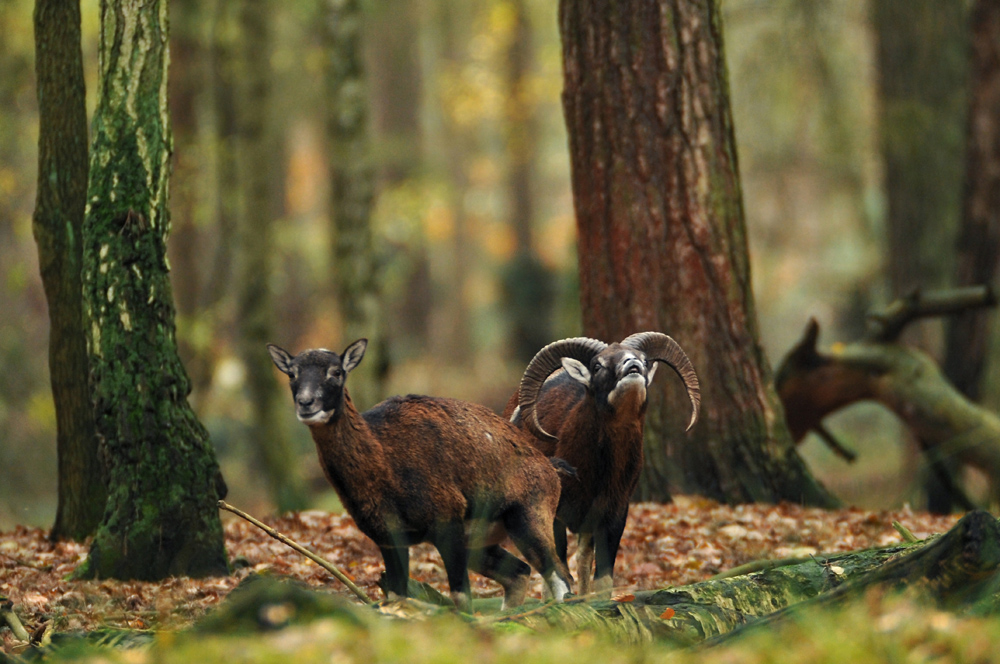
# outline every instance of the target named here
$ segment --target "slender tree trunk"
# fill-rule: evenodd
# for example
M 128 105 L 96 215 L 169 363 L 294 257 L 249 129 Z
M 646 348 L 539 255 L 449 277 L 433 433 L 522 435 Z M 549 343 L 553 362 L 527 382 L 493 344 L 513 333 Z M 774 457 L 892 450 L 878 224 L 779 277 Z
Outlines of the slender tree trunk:
M 270 3 L 257 0 L 244 0 L 240 13 L 244 87 L 238 110 L 241 144 L 240 162 L 243 200 L 238 302 L 239 350 L 245 369 L 251 409 L 251 422 L 247 435 L 269 482 L 273 500 L 280 512 L 305 508 L 307 502 L 287 433 L 283 427 L 279 409 L 281 393 L 266 355 L 266 344 L 274 340 L 274 308 L 270 285 L 274 261 L 273 217 L 275 208 L 274 174 L 279 171 L 274 167 L 276 148 L 269 117 L 271 109 L 271 38 L 269 28 Z
M 963 195 L 962 218 L 958 240 L 956 285 L 995 284 L 1000 248 L 1000 3 L 996 0 L 977 0 L 971 14 L 970 101 L 966 130 L 965 179 Z M 995 313 L 979 311 L 961 314 L 952 319 L 948 329 L 944 369 L 947 376 L 961 392 L 973 400 L 979 400 Z
M 209 92 L 207 66 L 210 60 L 203 36 L 203 28 L 210 10 L 202 0 L 170 0 L 171 32 L 171 72 L 168 95 L 173 139 L 175 148 L 172 161 L 171 214 L 172 232 L 168 248 L 178 319 L 179 350 L 192 382 L 193 403 L 203 398 L 213 372 L 211 317 L 204 304 L 201 292 L 210 287 L 206 283 L 212 276 L 213 264 L 208 254 L 209 240 L 215 229 L 215 224 L 206 223 L 202 202 L 212 181 L 206 177 L 207 163 L 205 157 L 210 147 L 201 134 L 205 107 Z
M 915 290 L 945 287 L 954 273 L 954 253 L 940 249 L 953 246 L 960 209 L 962 146 L 966 78 L 965 15 L 964 0 L 914 0 L 905 4 L 889 0 L 875 0 L 872 4 L 879 76 L 881 147 L 884 162 L 890 289 L 899 298 Z M 940 359 L 940 323 L 910 327 L 903 339 Z M 932 475 L 924 480 L 930 510 L 939 513 L 950 512 L 953 501 L 947 489 Z
M 172 295 L 166 259 L 166 241 L 169 231 L 168 192 L 171 140 L 166 110 L 168 51 L 166 1 L 105 0 L 102 4 L 98 104 L 94 119 L 87 211 L 84 224 L 84 303 L 89 320 L 88 339 L 96 421 L 108 469 L 109 500 L 80 576 L 155 580 L 170 575 L 202 576 L 227 573 L 227 560 L 216 502 L 226 491 L 208 435 L 188 404 L 189 380 L 177 354 Z
M 811 476 L 793 446 L 758 335 L 725 66 L 718 1 L 565 0 L 559 4 L 565 78 L 564 109 L 569 132 L 573 189 L 578 228 L 580 286 L 584 333 L 612 343 L 638 331 L 657 330 L 672 335 L 688 352 L 702 382 L 703 417 L 692 433 L 683 434 L 690 411 L 679 382 L 661 373 L 651 390 L 646 423 L 645 463 L 638 493 L 642 499 L 669 500 L 671 491 L 700 493 L 729 502 L 790 500 L 828 506 L 835 501 Z
M 375 191 L 375 172 L 371 157 L 368 115 L 367 81 L 362 58 L 362 14 L 359 0 L 321 0 L 324 19 L 324 39 L 326 54 L 326 120 L 331 177 L 332 257 L 333 280 L 344 333 L 343 345 L 363 336 L 369 340 L 370 364 L 358 370 L 360 380 L 352 384 L 352 397 L 366 408 L 383 399 L 386 373 L 381 310 L 381 292 L 378 260 L 371 225 L 371 216 Z
M 555 295 L 554 273 L 539 258 L 534 245 L 535 201 L 532 185 L 536 177 L 537 107 L 531 82 L 534 57 L 531 28 L 524 0 L 514 0 L 510 4 L 515 14 L 515 20 L 507 52 L 506 134 L 508 162 L 507 186 L 510 209 L 510 221 L 515 237 L 515 254 L 504 269 L 503 280 L 505 307 L 512 318 L 511 345 L 514 357 L 526 364 L 540 348 L 551 341 L 551 324 Z
M 467 364 L 471 360 L 472 352 L 470 309 L 466 294 L 470 270 L 475 250 L 469 239 L 469 217 L 465 203 L 470 184 L 469 175 L 470 157 L 473 151 L 469 127 L 461 125 L 453 110 L 453 105 L 444 93 L 439 98 L 442 108 L 441 136 L 443 163 L 449 187 L 448 200 L 451 216 L 451 232 L 448 264 L 442 271 L 445 282 L 434 305 L 439 314 L 439 330 L 433 336 L 435 356 L 446 357 L 459 366 Z M 437 4 L 437 18 L 441 36 L 442 66 L 449 77 L 460 79 L 464 53 L 465 28 L 468 23 L 469 6 L 465 2 L 456 3 L 449 0 L 440 0 Z
M 421 176 L 422 154 L 422 136 L 421 113 L 424 83 L 421 53 L 421 36 L 424 32 L 422 6 L 425 0 L 395 0 L 391 3 L 369 3 L 365 10 L 371 18 L 365 45 L 370 73 L 369 80 L 372 102 L 372 127 L 378 156 L 378 175 L 380 188 L 391 193 L 394 188 L 407 189 L 409 182 Z M 429 341 L 432 288 L 429 257 L 421 223 L 413 222 L 413 236 L 409 242 L 396 248 L 396 261 L 406 266 L 406 277 L 398 294 L 384 293 L 387 322 L 384 332 L 386 351 L 383 355 L 386 373 L 389 369 L 389 353 L 406 353 L 409 348 L 423 353 Z
M 876 39 L 879 76 L 881 145 L 884 162 L 890 286 L 893 293 L 900 298 L 916 288 L 928 289 L 945 287 L 953 273 L 953 253 L 940 250 L 953 244 L 960 211 L 961 161 L 965 105 L 966 51 L 965 47 L 966 15 L 963 0 L 913 0 L 903 3 L 892 0 L 874 0 L 872 8 Z M 936 345 L 925 328 L 916 327 L 909 340 L 935 355 Z
M 50 377 L 56 412 L 58 463 L 58 507 L 50 537 L 81 540 L 95 530 L 101 519 L 107 497 L 100 460 L 88 379 L 88 362 L 82 300 L 82 274 L 83 254 L 81 235 L 86 200 L 88 140 L 80 28 L 81 21 L 79 1 L 37 0 L 34 13 L 37 87 L 39 104 L 39 172 L 33 230 L 38 247 L 41 273 L 49 308 L 50 331 L 49 348 Z

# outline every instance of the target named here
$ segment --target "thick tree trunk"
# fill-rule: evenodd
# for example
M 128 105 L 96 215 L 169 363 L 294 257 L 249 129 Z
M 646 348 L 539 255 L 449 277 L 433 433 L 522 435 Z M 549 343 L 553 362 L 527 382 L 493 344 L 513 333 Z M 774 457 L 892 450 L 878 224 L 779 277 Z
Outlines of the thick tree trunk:
M 282 394 L 266 355 L 266 344 L 274 341 L 274 308 L 271 285 L 275 255 L 273 221 L 277 205 L 274 185 L 276 145 L 269 116 L 271 112 L 271 38 L 269 28 L 270 3 L 252 0 L 242 3 L 240 16 L 244 86 L 241 95 L 238 112 L 240 137 L 240 174 L 243 202 L 237 294 L 238 346 L 245 370 L 251 411 L 251 422 L 247 432 L 250 446 L 256 453 L 261 470 L 268 480 L 273 501 L 280 512 L 302 509 L 307 503 L 303 485 L 280 413 Z
M 958 245 L 956 285 L 994 284 L 1000 252 L 1000 3 L 996 0 L 976 0 L 969 23 L 971 28 L 970 95 L 966 134 L 965 179 Z M 966 312 L 952 319 L 948 328 L 944 371 L 955 386 L 973 401 L 980 398 L 991 334 L 993 312 Z
M 100 460 L 88 379 L 88 363 L 82 297 L 83 251 L 81 237 L 86 199 L 88 139 L 80 28 L 81 21 L 79 1 L 37 0 L 34 13 L 37 89 L 39 104 L 39 172 L 33 230 L 38 248 L 42 279 L 49 308 L 50 331 L 49 348 L 49 368 L 56 415 L 58 462 L 58 507 L 50 537 L 81 540 L 95 530 L 101 520 L 107 495 Z
M 372 161 L 369 136 L 367 83 L 362 58 L 362 18 L 359 0 L 322 0 L 326 62 L 326 115 L 331 183 L 330 213 L 332 218 L 332 274 L 342 324 L 344 345 L 362 337 L 369 339 L 369 362 L 360 367 L 352 384 L 352 397 L 366 408 L 384 398 L 384 382 L 386 377 L 384 331 L 381 327 L 382 314 L 378 256 L 375 249 L 371 220 L 375 189 L 375 171 Z
M 166 1 L 109 0 L 102 3 L 98 106 L 94 117 L 87 213 L 84 224 L 84 302 L 90 322 L 88 339 L 96 421 L 108 470 L 109 500 L 80 576 L 155 579 L 171 575 L 201 576 L 228 573 L 223 537 L 216 501 L 226 491 L 208 435 L 187 402 L 189 380 L 177 354 L 172 296 L 166 260 L 166 239 L 170 228 L 167 203 L 171 147 L 166 100 L 168 55 Z
M 829 506 L 835 501 L 811 476 L 792 444 L 759 338 L 750 280 L 748 252 L 717 0 L 652 2 L 599 0 L 563 1 L 559 7 L 565 71 L 564 110 L 569 131 L 573 187 L 578 230 L 581 301 L 585 334 L 611 343 L 638 331 L 657 330 L 672 335 L 687 351 L 701 379 L 704 412 L 700 424 L 688 435 L 683 434 L 689 409 L 678 383 L 662 373 L 650 393 L 644 469 L 638 496 L 647 500 L 667 500 L 670 490 L 699 493 L 729 502 L 789 500 Z

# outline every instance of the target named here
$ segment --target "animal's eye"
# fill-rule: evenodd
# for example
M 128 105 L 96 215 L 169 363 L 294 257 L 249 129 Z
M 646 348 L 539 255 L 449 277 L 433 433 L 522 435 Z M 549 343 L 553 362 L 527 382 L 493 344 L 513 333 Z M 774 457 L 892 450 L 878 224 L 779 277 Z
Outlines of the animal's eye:
M 341 378 L 344 374 L 343 370 L 339 368 L 331 368 L 328 372 L 328 376 L 332 378 Z

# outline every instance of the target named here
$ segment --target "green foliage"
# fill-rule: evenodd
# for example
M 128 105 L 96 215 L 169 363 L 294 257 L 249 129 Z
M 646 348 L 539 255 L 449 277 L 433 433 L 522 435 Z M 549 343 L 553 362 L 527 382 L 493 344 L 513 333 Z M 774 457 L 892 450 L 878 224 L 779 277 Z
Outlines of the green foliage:
M 85 654 L 102 661 L 128 663 L 244 662 L 248 663 L 295 662 L 421 663 L 466 662 L 471 658 L 491 664 L 550 664 L 664 662 L 683 664 L 702 662 L 737 662 L 743 664 L 838 664 L 842 662 L 991 661 L 1000 645 L 1000 618 L 966 617 L 934 609 L 910 600 L 869 597 L 836 609 L 809 610 L 772 629 L 756 631 L 736 640 L 708 649 L 679 650 L 667 642 L 623 643 L 593 630 L 548 630 L 540 633 L 505 622 L 482 628 L 447 615 L 424 621 L 370 620 L 359 621 L 344 614 L 291 624 L 285 629 L 228 633 L 159 633 L 150 645 L 136 642 L 138 648 L 125 652 L 78 644 L 71 650 L 55 650 L 46 661 L 76 661 Z

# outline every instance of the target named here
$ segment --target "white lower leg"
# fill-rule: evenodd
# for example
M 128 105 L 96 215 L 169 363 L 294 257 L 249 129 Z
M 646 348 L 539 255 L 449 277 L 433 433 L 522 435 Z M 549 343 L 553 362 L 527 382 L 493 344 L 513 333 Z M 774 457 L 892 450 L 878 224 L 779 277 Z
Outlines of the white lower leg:
M 562 602 L 566 594 L 569 593 L 570 589 L 567 583 L 553 570 L 549 574 L 544 580 L 554 600 L 558 602 Z

